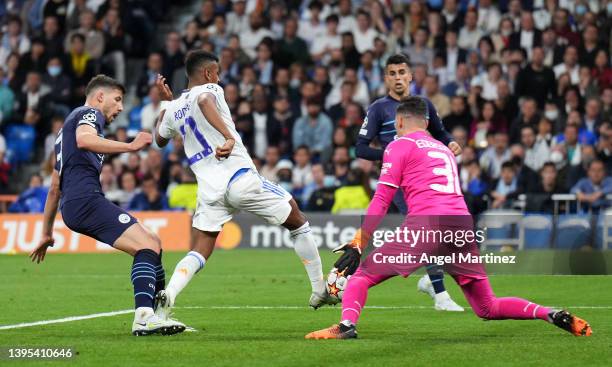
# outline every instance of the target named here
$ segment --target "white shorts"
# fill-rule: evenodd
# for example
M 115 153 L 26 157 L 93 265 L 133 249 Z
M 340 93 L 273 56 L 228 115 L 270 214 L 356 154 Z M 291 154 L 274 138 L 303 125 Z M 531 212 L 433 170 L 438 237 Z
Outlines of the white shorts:
M 269 181 L 253 170 L 248 170 L 230 183 L 223 198 L 215 202 L 206 202 L 198 200 L 196 211 L 193 217 L 192 227 L 202 231 L 213 232 L 221 231 L 223 225 L 232 219 L 233 214 L 242 210 L 261 217 L 270 224 L 277 225 L 283 224 L 287 219 L 292 209 L 289 202 L 293 197 L 280 186 Z

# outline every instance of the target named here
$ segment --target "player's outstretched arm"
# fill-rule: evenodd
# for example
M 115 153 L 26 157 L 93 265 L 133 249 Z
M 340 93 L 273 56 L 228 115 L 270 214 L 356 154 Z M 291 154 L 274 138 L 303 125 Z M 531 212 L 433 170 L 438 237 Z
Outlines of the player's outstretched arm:
M 215 155 L 217 159 L 226 158 L 230 155 L 233 149 L 235 142 L 234 138 L 218 111 L 216 104 L 216 98 L 214 94 L 204 92 L 198 96 L 198 104 L 205 118 L 226 140 L 225 144 L 220 147 L 216 147 L 216 153 Z
M 53 231 L 53 227 L 61 194 L 59 180 L 59 174 L 55 169 L 52 174 L 51 182 L 45 205 L 43 225 L 43 232 L 42 237 L 36 249 L 29 255 L 32 261 L 39 263 L 44 260 L 46 253 L 48 247 L 52 247 L 54 244 Z
M 83 124 L 84 125 L 79 125 L 76 131 L 76 140 L 78 148 L 101 154 L 111 154 L 137 151 L 147 146 L 152 142 L 152 138 L 151 134 L 144 132 L 140 132 L 132 142 L 126 143 L 106 139 L 98 136 L 97 131 L 94 127 Z

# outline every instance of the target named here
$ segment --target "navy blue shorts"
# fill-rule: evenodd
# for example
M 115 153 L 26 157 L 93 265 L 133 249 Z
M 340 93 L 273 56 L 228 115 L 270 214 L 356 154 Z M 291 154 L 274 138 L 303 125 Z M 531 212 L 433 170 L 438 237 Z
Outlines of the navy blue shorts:
M 119 237 L 131 226 L 138 222 L 135 218 L 118 206 L 108 200 L 102 195 L 98 195 L 72 200 L 62 204 L 61 211 L 64 223 L 73 231 L 92 237 L 97 240 L 103 242 L 112 246 Z

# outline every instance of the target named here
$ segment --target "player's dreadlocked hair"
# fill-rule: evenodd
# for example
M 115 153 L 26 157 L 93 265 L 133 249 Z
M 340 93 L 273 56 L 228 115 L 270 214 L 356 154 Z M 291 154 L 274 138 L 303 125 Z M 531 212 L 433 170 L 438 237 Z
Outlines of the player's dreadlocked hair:
M 85 95 L 88 96 L 94 91 L 99 88 L 115 89 L 119 90 L 124 94 L 126 93 L 126 89 L 121 83 L 114 79 L 108 76 L 103 74 L 99 74 L 91 79 L 87 86 L 86 85 Z
M 388 58 L 386 63 L 385 68 L 389 66 L 390 65 L 394 65 L 405 64 L 410 67 L 410 60 L 408 56 L 404 54 L 400 53 L 392 55 Z
M 206 51 L 200 50 L 193 50 L 188 53 L 186 57 L 185 62 L 186 73 L 188 78 L 193 76 L 199 68 L 208 63 L 213 62 L 218 62 L 219 60 L 216 55 Z
M 422 118 L 427 120 L 427 113 L 428 111 L 427 104 L 423 98 L 416 96 L 410 96 L 401 100 L 400 104 L 397 108 L 397 114 L 408 116 L 413 116 L 418 118 Z

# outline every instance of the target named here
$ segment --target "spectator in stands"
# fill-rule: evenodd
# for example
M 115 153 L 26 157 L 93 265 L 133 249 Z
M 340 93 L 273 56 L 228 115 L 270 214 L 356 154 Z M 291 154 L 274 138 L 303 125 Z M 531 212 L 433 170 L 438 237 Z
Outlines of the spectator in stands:
M 3 35 L 0 41 L 0 65 L 6 64 L 7 59 L 10 54 L 14 52 L 18 54 L 25 54 L 31 47 L 30 41 L 26 34 L 22 33 L 23 27 L 21 19 L 16 16 L 10 16 L 7 22 L 6 32 Z
M 353 98 L 355 91 L 355 86 L 352 82 L 348 81 L 344 81 L 341 86 L 340 93 L 340 102 L 331 106 L 328 111 L 329 116 L 334 124 L 337 124 L 339 120 L 345 116 L 346 109 L 349 104 L 353 102 Z
M 63 127 L 64 119 L 62 116 L 54 116 L 51 120 L 51 131 L 46 137 L 44 143 L 44 156 L 47 157 L 52 154 L 54 154 L 55 144 L 59 130 Z
M 361 54 L 361 65 L 357 71 L 357 75 L 358 79 L 364 82 L 367 87 L 370 96 L 376 96 L 384 94 L 383 72 L 381 67 L 375 59 L 374 61 L 374 54 L 372 50 L 367 50 Z
M 499 178 L 501 171 L 502 163 L 508 161 L 511 157 L 508 147 L 508 135 L 503 132 L 495 132 L 493 140 L 493 145 L 488 147 L 483 153 L 480 159 L 480 164 L 486 174 L 493 179 Z
M 22 55 L 20 61 L 20 68 L 26 72 L 35 71 L 43 74 L 46 69 L 47 63 L 47 57 L 45 53 L 45 48 L 44 44 L 42 40 L 38 38 L 34 38 L 31 42 L 31 46 L 30 50 Z
M 0 67 L 0 85 L 0 126 L 3 126 L 6 121 L 10 121 L 13 113 L 14 103 L 15 97 L 13 92 L 11 88 L 3 83 L 5 79 L 5 73 L 4 68 Z
M 338 31 L 339 18 L 336 14 L 332 14 L 326 17 L 325 24 L 326 30 L 323 35 L 314 39 L 310 46 L 310 54 L 314 62 L 321 62 L 324 64 L 328 64 L 330 60 L 330 54 L 332 50 L 339 50 L 341 47 L 341 37 Z
M 495 104 L 490 101 L 486 101 L 482 106 L 480 119 L 473 121 L 470 130 L 470 140 L 472 140 L 474 145 L 477 149 L 482 149 L 486 148 L 488 144 L 487 137 L 488 132 L 506 132 L 507 129 L 505 119 L 496 111 Z
M 483 33 L 488 34 L 494 33 L 498 28 L 501 18 L 500 13 L 496 6 L 493 6 L 491 0 L 480 0 L 478 4 L 478 17 L 477 26 Z
M 228 33 L 233 34 L 241 34 L 249 30 L 249 18 L 246 12 L 246 0 L 238 0 L 236 1 L 232 1 L 232 10 L 227 15 Z
M 29 188 L 19 195 L 16 201 L 10 205 L 8 211 L 14 213 L 43 213 L 47 195 L 48 193 L 48 187 L 42 186 L 43 181 L 42 176 L 36 173 L 31 176 L 29 182 Z
M 466 13 L 464 18 L 465 24 L 461 29 L 459 33 L 458 40 L 458 46 L 465 49 L 476 49 L 478 42 L 483 35 L 483 33 L 477 26 L 477 22 L 478 16 L 477 11 L 473 9 L 469 9 Z
M 329 157 L 332 140 L 333 125 L 329 117 L 321 111 L 321 102 L 319 98 L 310 98 L 307 102 L 307 115 L 300 117 L 295 123 L 293 130 L 293 146 L 298 147 L 304 144 L 315 155 L 320 156 L 322 161 L 326 161 Z
M 510 42 L 509 47 L 513 49 L 518 49 L 522 48 L 526 50 L 530 56 L 534 47 L 541 46 L 542 40 L 542 34 L 540 30 L 535 27 L 533 16 L 531 12 L 526 11 L 521 13 L 520 27 L 518 32 L 514 33 L 510 38 Z
M 271 182 L 278 182 L 278 178 L 277 173 L 278 170 L 277 165 L 280 159 L 280 149 L 276 146 L 268 146 L 266 149 L 265 159 L 265 163 L 259 171 L 261 175 Z
M 72 96 L 72 85 L 70 77 L 64 72 L 62 63 L 60 57 L 53 57 L 47 62 L 46 72 L 43 77 L 43 83 L 50 88 L 50 100 L 53 105 L 54 112 L 66 117 L 69 113 Z
M 141 130 L 145 130 L 150 132 L 154 132 L 158 117 L 160 112 L 161 102 L 161 98 L 159 90 L 156 86 L 152 86 L 149 90 L 148 97 L 149 102 L 144 105 L 141 111 Z
M 163 56 L 159 53 L 154 52 L 150 54 L 147 61 L 146 68 L 141 75 L 137 85 L 137 96 L 141 98 L 145 97 L 149 92 L 150 88 L 154 85 L 158 75 L 163 73 Z M 166 74 L 164 77 L 168 77 Z
M 197 23 L 199 28 L 207 28 L 213 24 L 215 12 L 215 1 L 211 0 L 204 0 L 201 5 L 200 12 L 192 19 Z
M 593 97 L 588 99 L 585 106 L 584 125 L 585 129 L 594 134 L 597 133 L 602 122 L 603 122 L 600 115 L 600 102 L 599 98 Z
M 188 167 L 184 167 L 181 172 L 181 179 L 179 183 L 173 187 L 169 194 L 169 207 L 175 209 L 182 208 L 190 211 L 194 211 L 197 204 L 197 183 L 194 174 Z
M 310 64 L 310 56 L 308 52 L 308 46 L 306 42 L 297 35 L 298 24 L 296 19 L 289 17 L 285 22 L 283 38 L 279 40 L 277 46 L 278 54 L 276 58 L 279 65 L 287 67 L 295 63 L 306 65 Z
M 130 203 L 134 196 L 140 192 L 135 174 L 129 171 L 124 171 L 119 177 L 119 189 L 120 189 L 118 197 L 116 199 L 118 205 L 126 210 L 128 208 Z
M 444 119 L 449 115 L 451 111 L 450 102 L 449 98 L 443 94 L 439 90 L 439 85 L 437 76 L 431 75 L 426 77 L 424 87 L 425 95 L 434 105 L 440 117 Z
M 532 192 L 536 190 L 539 179 L 538 174 L 524 163 L 525 157 L 525 150 L 523 146 L 519 144 L 515 144 L 510 148 L 511 154 L 511 160 L 515 167 L 515 172 L 517 180 L 517 194 Z
M 580 83 L 579 75 L 578 52 L 577 48 L 571 44 L 565 49 L 563 58 L 563 62 L 556 65 L 553 69 L 556 78 L 558 78 L 563 74 L 568 73 L 570 77 L 571 84 L 576 85 Z
M 482 197 L 488 192 L 488 185 L 480 167 L 476 160 L 468 160 L 462 167 L 462 171 L 464 171 L 466 175 L 465 180 L 462 180 L 462 189 L 466 203 L 471 214 L 475 215 L 482 212 L 486 209 L 486 204 Z
M 313 181 L 312 172 L 312 168 L 310 161 L 311 157 L 310 152 L 307 146 L 298 146 L 295 151 L 294 158 L 295 165 L 292 170 L 292 188 L 293 192 L 296 196 L 300 196 L 305 186 L 309 184 Z
M 43 23 L 43 28 L 42 32 L 40 36 L 44 44 L 46 52 L 49 57 L 57 56 L 58 57 L 62 57 L 64 53 L 64 38 L 62 35 L 62 31 L 61 26 L 59 23 L 59 18 L 53 15 L 48 15 L 50 16 L 45 16 Z
M 355 47 L 359 53 L 363 53 L 367 50 L 374 50 L 374 40 L 379 33 L 372 27 L 370 14 L 363 10 L 358 10 L 356 18 L 357 25 L 352 31 L 355 43 Z
M 552 69 L 544 65 L 544 58 L 545 56 L 544 49 L 538 46 L 533 49 L 531 63 L 521 70 L 517 78 L 517 83 L 515 87 L 515 94 L 522 96 L 528 96 L 535 99 L 539 108 L 543 109 L 546 101 L 553 97 L 555 90 L 555 76 Z
M 185 55 L 181 49 L 181 40 L 179 32 L 169 32 L 166 36 L 164 47 L 161 53 L 162 59 L 162 68 L 163 74 L 166 78 L 168 83 L 172 83 L 173 81 L 174 74 L 184 66 L 184 61 Z
M 416 64 L 422 64 L 427 65 L 428 69 L 432 70 L 433 64 L 433 58 L 434 54 L 432 49 L 427 46 L 428 34 L 427 28 L 419 27 L 414 35 L 414 39 L 413 44 L 407 47 L 405 51 L 407 55 L 410 59 L 411 63 Z
M 73 30 L 68 32 L 65 43 L 65 48 L 68 49 L 72 40 L 72 36 L 75 34 L 82 34 L 85 38 L 85 52 L 94 59 L 98 59 L 103 55 L 105 47 L 105 39 L 103 34 L 95 28 L 95 14 L 90 10 L 84 10 L 79 16 L 79 28 Z
M 527 194 L 526 205 L 525 209 L 527 212 L 554 213 L 554 203 L 552 199 L 552 194 L 562 193 L 563 189 L 559 184 L 557 178 L 557 171 L 553 162 L 546 162 L 540 170 L 540 181 L 537 189 L 533 192 Z
M 450 109 L 450 113 L 443 120 L 445 127 L 448 131 L 452 131 L 456 127 L 460 126 L 467 131 L 469 129 L 472 122 L 472 117 L 467 106 L 466 102 L 464 97 L 459 96 L 455 96 L 451 98 Z
M 273 36 L 272 32 L 264 27 L 262 16 L 259 12 L 252 12 L 249 16 L 249 27 L 248 31 L 240 34 L 240 43 L 241 47 L 251 60 L 255 58 L 257 46 L 266 38 L 272 38 Z M 307 46 L 303 52 L 307 52 Z
M 128 209 L 136 211 L 153 211 L 168 210 L 169 208 L 167 198 L 164 193 L 160 192 L 154 177 L 150 175 L 145 175 L 142 181 L 142 191 L 134 196 L 130 202 Z
M 343 146 L 339 146 L 335 148 L 330 166 L 332 166 L 330 170 L 335 178 L 335 186 L 341 186 L 346 184 L 348 174 L 350 166 L 350 157 L 348 148 Z
M 279 95 L 274 99 L 273 111 L 268 120 L 268 125 L 266 130 L 267 134 L 268 144 L 279 147 L 281 157 L 282 156 L 289 156 L 292 152 L 292 132 L 295 118 L 290 108 L 290 104 L 287 96 Z
M 312 45 L 313 41 L 318 38 L 324 37 L 325 33 L 325 26 L 324 22 L 320 18 L 320 16 L 323 5 L 319 0 L 313 0 L 308 3 L 309 17 L 299 22 L 298 31 L 298 36 L 307 42 L 308 45 Z
M 568 124 L 564 130 L 562 141 L 557 143 L 553 143 L 553 145 L 557 145 L 562 147 L 565 152 L 566 156 L 566 164 L 572 166 L 579 165 L 582 159 L 581 154 L 581 145 L 578 139 L 579 137 L 579 128 L 574 124 Z
M 610 66 L 610 61 L 609 52 L 603 49 L 598 49 L 595 59 L 595 66 L 592 70 L 592 75 L 598 86 L 601 92 L 612 87 L 612 69 Z
M 186 24 L 185 29 L 181 38 L 181 48 L 184 53 L 192 49 L 196 49 L 201 47 L 202 43 L 201 39 L 200 39 L 198 31 L 199 31 L 197 22 L 193 20 Z
M 43 84 L 41 76 L 38 72 L 33 71 L 27 73 L 26 82 L 21 92 L 16 96 L 17 103 L 15 119 L 29 125 L 35 126 L 38 139 L 42 141 L 50 129 L 48 121 L 52 113 L 50 102 L 50 91 L 49 87 Z
M 121 83 L 125 83 L 125 64 L 126 42 L 123 27 L 118 9 L 110 8 L 107 11 L 101 23 L 101 29 L 105 40 L 104 55 L 102 62 L 107 65 L 109 65 L 113 73 L 115 79 Z
M 522 127 L 527 126 L 535 126 L 539 121 L 540 116 L 538 115 L 537 106 L 535 99 L 531 98 L 526 98 L 522 103 L 521 108 L 521 112 L 517 118 L 511 123 L 510 128 L 510 142 L 514 143 L 520 141 L 520 136 Z
M 596 25 L 590 24 L 585 26 L 584 30 L 582 32 L 582 41 L 579 46 L 578 51 L 578 56 L 580 65 L 586 66 L 590 68 L 593 68 L 595 64 L 595 59 L 597 54 L 600 49 L 600 44 L 598 38 L 598 30 Z
M 90 79 L 94 76 L 95 68 L 94 61 L 91 55 L 86 52 L 85 47 L 85 36 L 79 33 L 76 33 L 70 36 L 70 44 L 69 51 L 66 57 L 67 72 L 72 81 L 73 94 L 72 95 L 72 105 L 77 106 L 82 104 L 85 96 L 85 88 Z
M 353 95 L 353 100 L 361 105 L 365 109 L 369 104 L 370 99 L 368 86 L 365 81 L 358 78 L 357 70 L 348 68 L 344 70 L 343 77 L 337 81 L 334 87 L 325 100 L 325 108 L 329 109 L 332 106 L 341 101 L 341 95 L 340 91 L 341 87 L 344 82 L 349 82 L 355 84 L 355 91 Z
M 516 170 L 515 166 L 512 162 L 508 161 L 502 164 L 501 169 L 500 177 L 493 183 L 490 195 L 492 199 L 491 208 L 495 209 L 506 208 L 511 208 L 513 197 L 514 199 L 518 189 L 518 182 L 515 171 Z
M 283 159 L 278 162 L 277 167 L 277 172 L 278 182 L 279 186 L 283 187 L 287 192 L 292 193 L 293 191 L 292 176 L 292 172 L 294 165 L 289 159 Z
M 581 179 L 576 185 L 571 188 L 571 193 L 576 194 L 577 199 L 580 203 L 586 205 L 587 209 L 592 209 L 596 214 L 599 210 L 608 206 L 610 201 L 605 196 L 612 193 L 612 177 L 607 176 L 604 163 L 599 160 L 593 160 L 588 167 L 588 177 Z
M 254 64 L 254 68 L 258 76 L 258 82 L 262 84 L 267 86 L 271 84 L 273 80 L 274 72 L 274 64 L 271 58 L 272 56 L 272 48 L 271 50 L 272 42 L 270 39 L 264 39 L 257 48 L 257 54 L 256 59 Z
M 524 126 L 521 130 L 521 143 L 525 151 L 525 155 L 524 164 L 534 171 L 538 172 L 542 167 L 550 158 L 550 150 L 548 144 L 536 140 L 536 129 L 532 126 Z
M 363 210 L 368 207 L 370 200 L 370 190 L 367 177 L 364 172 L 358 169 L 351 169 L 347 175 L 346 184 L 335 191 L 334 198 L 334 204 L 331 210 L 332 213 L 338 213 L 345 210 Z

